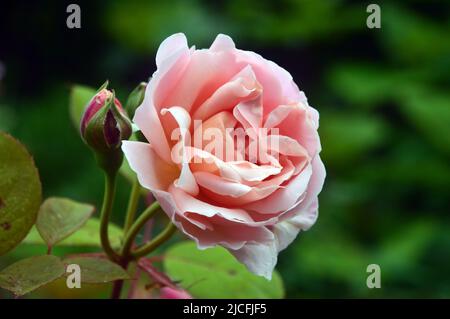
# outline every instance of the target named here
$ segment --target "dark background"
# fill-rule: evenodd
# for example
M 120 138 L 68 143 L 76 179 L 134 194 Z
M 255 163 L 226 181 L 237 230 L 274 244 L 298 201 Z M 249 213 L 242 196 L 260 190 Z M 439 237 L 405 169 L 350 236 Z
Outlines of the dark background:
M 320 197 L 320 216 L 316 226 L 304 233 L 281 255 L 278 268 L 285 282 L 286 296 L 292 298 L 317 297 L 450 297 L 450 235 L 449 200 L 450 178 L 450 3 L 443 1 L 377 1 L 381 8 L 381 29 L 367 29 L 366 22 L 368 1 L 263 1 L 128 1 L 75 1 L 81 8 L 81 29 L 69 30 L 66 26 L 66 7 L 70 2 L 59 1 L 49 2 L 16 1 L 0 4 L 0 130 L 9 132 L 23 142 L 34 156 L 41 175 L 45 196 L 64 196 L 99 205 L 102 194 L 102 177 L 69 118 L 68 106 L 69 88 L 76 83 L 97 87 L 107 78 L 123 103 L 132 88 L 149 77 L 155 69 L 155 54 L 160 42 L 172 33 L 184 31 L 190 44 L 199 48 L 208 47 L 218 33 L 230 34 L 238 48 L 254 51 L 286 68 L 321 116 L 320 132 L 323 148 L 322 156 L 327 170 L 327 179 Z M 366 288 L 366 266 L 373 263 L 381 265 L 382 289 Z M 1 268 L 20 257 L 42 251 L 22 245 L 0 260 Z M 120 223 L 128 192 L 127 185 L 124 181 L 114 219 Z M 65 292 L 56 285 L 39 291 L 35 296 L 64 297 Z M 97 296 L 102 289 L 96 288 L 81 297 Z

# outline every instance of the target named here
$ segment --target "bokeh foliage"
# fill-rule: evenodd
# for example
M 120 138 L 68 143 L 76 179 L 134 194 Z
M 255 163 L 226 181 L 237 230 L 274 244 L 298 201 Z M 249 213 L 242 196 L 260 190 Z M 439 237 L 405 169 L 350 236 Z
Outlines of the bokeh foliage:
M 175 32 L 185 32 L 190 44 L 199 47 L 208 46 L 219 32 L 231 35 L 239 48 L 255 51 L 289 70 L 299 87 L 306 92 L 310 103 L 321 112 L 320 131 L 323 149 L 322 155 L 328 175 L 320 200 L 320 219 L 311 230 L 302 234 L 280 257 L 278 269 L 284 281 L 288 297 L 450 297 L 450 220 L 449 216 L 450 154 L 450 5 L 441 1 L 380 1 L 382 28 L 370 30 L 366 26 L 366 3 L 354 1 L 314 1 L 310 0 L 254 1 L 119 1 L 79 2 L 82 9 L 82 30 L 68 30 L 65 26 L 65 4 L 39 4 L 17 1 L 0 9 L 0 60 L 6 71 L 0 83 L 0 129 L 9 132 L 27 145 L 39 168 L 45 196 L 63 196 L 98 205 L 102 194 L 101 176 L 71 123 L 67 106 L 71 82 L 97 87 L 108 77 L 122 102 L 133 87 L 150 76 L 155 68 L 154 57 L 158 44 L 167 36 Z M 373 263 L 380 264 L 382 272 L 382 288 L 371 290 L 366 287 L 366 266 Z M 41 254 L 28 247 L 19 247 L 0 261 L 1 268 L 27 253 Z M 114 220 L 120 222 L 128 191 L 124 186 L 120 191 Z M 40 293 L 60 297 L 67 293 L 56 287 Z M 94 289 L 84 293 L 89 297 L 104 293 Z

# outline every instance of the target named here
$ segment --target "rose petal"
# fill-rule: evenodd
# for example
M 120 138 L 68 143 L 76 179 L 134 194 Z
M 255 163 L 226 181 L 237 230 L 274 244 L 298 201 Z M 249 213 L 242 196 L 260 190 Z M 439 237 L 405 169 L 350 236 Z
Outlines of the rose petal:
M 177 82 L 189 62 L 189 51 L 187 47 L 180 46 L 178 50 L 169 56 L 168 53 L 163 53 L 167 50 L 165 45 L 161 47 L 163 51 L 158 59 L 159 66 L 157 71 L 153 75 L 146 88 L 144 99 L 142 103 L 136 110 L 133 120 L 137 125 L 156 152 L 161 158 L 170 163 L 171 159 L 170 145 L 161 124 L 159 111 L 161 102 Z
M 178 33 L 170 36 L 163 41 L 160 45 L 157 52 L 156 57 L 156 62 L 158 69 L 163 65 L 164 61 L 168 59 L 175 54 L 181 50 L 185 50 L 188 49 L 187 40 L 183 33 Z
M 317 195 L 321 192 L 324 182 L 326 176 L 326 172 L 323 163 L 318 155 L 312 160 L 311 167 L 312 165 L 312 175 L 306 191 L 306 195 L 302 202 L 291 210 L 285 214 L 288 216 L 293 216 L 305 214 L 304 215 L 305 220 L 304 225 L 304 229 L 306 230 L 310 228 L 314 223 L 317 218 L 318 212 L 317 213 L 318 207 Z
M 183 108 L 175 106 L 167 109 L 162 109 L 161 112 L 162 115 L 170 114 L 173 118 L 181 131 L 181 141 L 180 139 L 182 156 L 181 171 L 179 178 L 175 181 L 175 185 L 179 187 L 193 195 L 197 195 L 199 191 L 198 186 L 189 166 L 189 160 L 186 153 L 185 146 L 189 146 L 190 142 L 188 138 L 189 129 L 191 121 L 189 113 Z
M 155 190 L 167 190 L 169 186 L 179 175 L 179 170 L 177 166 L 168 163 L 161 159 L 150 145 L 146 143 L 131 141 L 122 141 L 122 149 L 128 161 L 131 168 L 137 175 L 140 184 L 144 187 L 152 191 Z
M 196 179 L 198 184 L 202 187 L 206 188 L 214 193 L 226 196 L 237 197 L 243 196 L 252 190 L 252 187 L 239 183 L 228 180 L 211 173 L 205 172 L 195 172 L 194 175 Z
M 181 213 L 188 212 L 194 212 L 201 215 L 208 217 L 212 217 L 217 215 L 225 219 L 232 221 L 236 223 L 246 223 L 251 224 L 254 222 L 250 215 L 246 211 L 242 209 L 231 209 L 210 204 L 193 197 L 179 188 L 175 187 L 173 185 L 169 187 L 169 191 L 172 195 Z
M 161 191 L 155 191 L 154 195 L 164 210 L 175 225 L 196 242 L 199 249 L 204 249 L 218 245 L 221 245 L 229 249 L 237 250 L 241 248 L 248 242 L 254 243 L 258 242 L 265 243 L 273 242 L 275 235 L 264 226 L 252 227 L 245 223 L 233 221 L 225 219 L 218 214 L 211 215 L 209 221 L 211 221 L 209 227 L 199 227 L 197 225 L 202 222 L 198 218 L 196 224 L 192 223 L 193 214 L 188 214 L 178 207 L 179 202 L 175 200 L 172 193 Z M 203 213 L 211 208 L 203 206 Z M 191 203 L 187 203 L 188 207 L 193 207 Z
M 235 49 L 235 45 L 233 41 L 229 36 L 222 34 L 218 34 L 216 38 L 212 44 L 210 48 L 210 50 L 214 52 L 218 52 L 228 50 Z
M 270 196 L 256 202 L 245 205 L 245 209 L 252 210 L 264 214 L 273 214 L 287 211 L 297 204 L 306 190 L 312 174 L 312 165 L 307 165 L 305 169 L 300 174 L 295 177 L 293 177 L 285 187 L 276 191 Z
M 241 101 L 246 99 L 255 97 L 258 94 L 260 94 L 261 88 L 250 65 L 247 65 L 228 82 L 224 84 L 219 88 L 201 105 L 196 110 L 193 117 L 194 119 L 205 120 L 211 116 L 222 111 L 230 110 L 234 107 Z
M 255 243 L 248 243 L 241 248 L 237 250 L 229 250 L 236 258 L 238 260 L 242 263 L 253 273 L 257 275 L 262 276 L 271 281 L 273 271 L 276 265 L 277 261 L 277 256 L 278 252 L 274 244 L 274 243 L 265 244 Z
M 167 107 L 174 106 L 181 106 L 190 112 L 194 110 L 213 94 L 216 90 L 227 82 L 240 70 L 239 66 L 235 62 L 234 54 L 230 51 L 212 52 L 205 50 L 195 50 L 190 56 L 190 60 L 180 79 L 175 84 L 171 92 L 164 101 L 163 105 Z

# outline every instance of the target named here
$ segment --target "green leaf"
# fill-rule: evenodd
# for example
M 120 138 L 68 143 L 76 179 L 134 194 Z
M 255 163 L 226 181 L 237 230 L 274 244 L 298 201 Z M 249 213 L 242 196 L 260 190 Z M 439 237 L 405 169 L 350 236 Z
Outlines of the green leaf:
M 21 242 L 25 237 L 35 222 L 41 201 L 41 185 L 38 172 L 35 166 L 32 158 L 23 145 L 8 135 L 0 132 L 0 256 L 9 251 Z
M 63 276 L 65 272 L 65 267 L 58 257 L 50 255 L 45 255 L 43 256 L 36 256 L 19 261 L 2 270 L 0 273 L 0 287 L 10 291 L 16 295 L 21 296 L 30 292 Z
M 420 87 L 413 87 L 409 90 L 405 90 L 400 94 L 401 111 L 408 120 L 438 149 L 450 155 L 449 131 L 450 115 L 450 94 L 440 92 L 427 89 Z
M 354 106 L 358 108 L 370 108 L 378 105 L 393 97 L 399 85 L 403 85 L 405 79 L 401 78 L 399 74 L 390 70 L 384 70 L 379 67 L 369 66 L 362 64 L 345 64 L 337 66 L 329 72 L 328 76 L 330 84 L 333 89 L 338 95 L 343 97 Z
M 101 247 L 99 232 L 100 226 L 100 220 L 96 218 L 91 218 L 79 230 L 69 236 L 65 239 L 61 241 L 58 245 L 63 246 L 76 246 L 97 247 Z M 114 248 L 119 248 L 121 244 L 122 238 L 122 229 L 115 225 L 110 223 L 109 226 L 109 236 L 111 243 Z M 24 243 L 29 244 L 43 244 L 43 241 L 35 227 L 34 229 L 33 227 L 28 236 L 25 238 Z
M 95 208 L 94 206 L 87 204 L 79 203 L 69 199 L 52 197 L 48 199 L 41 205 L 36 224 L 37 229 L 49 247 L 51 247 L 72 234 L 84 225 L 94 212 Z
M 420 266 L 420 260 L 430 248 L 436 236 L 436 231 L 438 227 L 436 222 L 430 219 L 420 218 L 416 218 L 416 220 L 398 228 L 394 234 L 386 236 L 379 245 L 376 257 L 377 263 L 383 267 L 383 276 L 392 280 L 400 278 L 407 273 L 413 273 Z
M 360 245 L 340 233 L 331 229 L 325 234 L 316 234 L 304 239 L 301 244 L 294 248 L 291 263 L 292 267 L 296 270 L 296 274 L 307 274 L 307 278 L 303 278 L 302 281 L 312 280 L 314 282 L 318 282 L 325 279 L 331 282 L 339 282 L 347 285 L 351 285 L 357 289 L 362 289 L 366 288 L 360 284 L 365 282 L 366 274 L 365 269 L 371 262 L 369 253 L 363 249 Z
M 272 280 L 269 281 L 262 277 L 257 276 L 251 273 L 230 254 L 223 247 L 218 247 L 205 250 L 199 250 L 193 242 L 184 242 L 171 247 L 166 254 L 164 260 L 164 267 L 168 275 L 175 281 L 180 281 L 180 285 L 191 292 L 194 297 L 199 298 L 282 298 L 284 294 L 283 284 L 281 278 L 278 273 L 274 272 Z
M 82 257 L 65 258 L 64 262 L 66 265 L 75 264 L 79 265 L 81 269 L 81 282 L 86 283 L 105 283 L 117 280 L 123 280 L 130 279 L 128 274 L 123 268 L 107 259 L 102 258 Z
M 88 102 L 92 99 L 96 92 L 96 90 L 90 87 L 79 85 L 74 85 L 71 90 L 69 103 L 71 119 L 76 128 L 79 128 L 80 126 L 81 119 L 83 115 Z
M 419 10 L 415 12 L 404 7 L 390 3 L 383 6 L 383 28 L 385 31 L 380 34 L 380 41 L 390 54 L 390 58 L 411 63 L 417 63 L 424 64 L 431 60 L 437 59 L 441 59 L 447 55 L 450 50 L 450 39 L 448 36 L 448 24 L 440 23 L 435 19 L 429 19 L 425 18 L 426 14 L 421 15 Z
M 361 115 L 352 115 L 333 112 L 328 112 L 321 115 L 325 119 L 321 124 L 320 133 L 323 146 L 323 151 L 322 155 L 324 160 L 331 165 L 352 165 L 356 162 L 366 153 L 385 142 L 388 135 L 388 127 L 384 121 L 374 116 L 368 117 Z

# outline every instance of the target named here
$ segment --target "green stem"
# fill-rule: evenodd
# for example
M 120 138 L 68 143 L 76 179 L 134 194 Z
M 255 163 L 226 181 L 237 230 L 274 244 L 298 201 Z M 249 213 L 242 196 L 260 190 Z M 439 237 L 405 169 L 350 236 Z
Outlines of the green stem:
M 145 244 L 132 253 L 133 258 L 137 259 L 143 257 L 147 255 L 153 251 L 169 239 L 174 234 L 177 229 L 175 225 L 174 224 L 170 222 L 166 227 L 162 233 L 161 233 L 151 241 L 149 243 Z
M 128 204 L 125 222 L 124 229 L 124 234 L 126 234 L 130 229 L 134 221 L 137 208 L 139 201 L 141 191 L 141 187 L 137 178 L 135 178 L 132 189 L 130 197 Z
M 128 258 L 131 252 L 132 247 L 136 237 L 141 229 L 143 228 L 147 221 L 153 217 L 157 212 L 160 207 L 159 202 L 155 202 L 147 208 L 138 218 L 135 223 L 131 226 L 129 230 L 126 234 L 124 242 L 122 249 L 122 255 L 124 258 Z
M 113 249 L 109 240 L 108 231 L 108 226 L 113 204 L 115 195 L 116 179 L 116 174 L 111 174 L 105 173 L 105 189 L 103 203 L 101 213 L 100 236 L 103 249 L 109 258 L 114 261 L 119 261 L 120 257 Z

